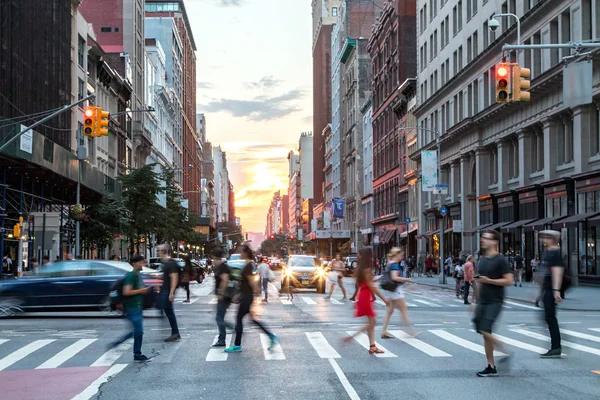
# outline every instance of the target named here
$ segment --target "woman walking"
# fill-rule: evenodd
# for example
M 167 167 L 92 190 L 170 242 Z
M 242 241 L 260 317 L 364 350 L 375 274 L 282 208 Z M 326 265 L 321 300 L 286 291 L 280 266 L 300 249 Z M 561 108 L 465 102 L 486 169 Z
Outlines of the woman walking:
M 192 266 L 190 257 L 186 256 L 184 260 L 185 263 L 181 279 L 181 286 L 185 289 L 187 294 L 187 299 L 183 303 L 190 303 L 190 282 L 194 271 Z
M 335 259 L 331 264 L 331 268 L 330 277 L 331 282 L 329 295 L 327 298 L 329 301 L 335 289 L 336 282 L 342 291 L 343 295 L 343 300 L 347 300 L 347 294 L 343 282 L 343 275 L 345 270 L 343 261 L 341 260 L 341 256 L 338 252 Z
M 404 251 L 399 248 L 393 247 L 388 255 L 388 265 L 385 272 L 389 271 L 391 279 L 399 283 L 395 291 L 391 292 L 386 290 L 383 291 L 384 296 L 389 299 L 389 303 L 387 305 L 387 311 L 384 322 L 381 338 L 384 339 L 394 338 L 387 330 L 391 317 L 395 310 L 399 308 L 404 323 L 410 327 L 410 336 L 417 336 L 409 319 L 405 296 L 401 288 L 402 284 L 406 282 L 412 282 L 413 279 L 402 277 L 400 273 L 400 263 L 404 257 Z
M 347 342 L 366 330 L 370 341 L 369 354 L 381 354 L 385 352 L 378 348 L 375 343 L 375 333 L 376 315 L 372 305 L 375 295 L 379 296 L 388 306 L 389 302 L 381 293 L 373 283 L 372 268 L 372 250 L 369 248 L 365 248 L 359 251 L 358 262 L 358 267 L 356 273 L 357 283 L 359 287 L 355 307 L 355 317 L 361 317 L 366 316 L 369 322 L 352 335 L 344 338 L 343 341 Z
M 241 273 L 241 278 L 239 298 L 239 305 L 235 329 L 236 335 L 234 345 L 225 349 L 226 353 L 242 352 L 243 319 L 247 314 L 251 314 L 252 322 L 260 328 L 270 339 L 270 344 L 267 350 L 272 350 L 278 342 L 278 337 L 269 331 L 261 322 L 257 320 L 251 308 L 254 298 L 254 293 L 260 293 L 260 290 L 256 283 L 253 273 L 253 253 L 249 246 L 243 245 L 241 255 L 246 264 Z

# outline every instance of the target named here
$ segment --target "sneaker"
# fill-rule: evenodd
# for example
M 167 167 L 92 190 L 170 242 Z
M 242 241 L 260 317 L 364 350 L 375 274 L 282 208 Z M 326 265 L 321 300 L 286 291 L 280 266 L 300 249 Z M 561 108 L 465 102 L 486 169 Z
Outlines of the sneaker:
M 223 351 L 227 353 L 232 353 L 241 352 L 242 350 L 242 346 L 238 346 L 235 345 L 228 347 Z
M 180 334 L 172 334 L 172 335 L 163 341 L 168 342 L 173 342 L 179 340 L 181 338 Z
M 561 358 L 562 354 L 562 349 L 560 348 L 556 349 L 552 349 L 550 350 L 546 353 L 540 355 L 541 358 Z
M 144 355 L 139 355 L 141 356 L 134 356 L 134 361 L 139 362 L 146 362 L 151 361 L 151 359 Z
M 498 376 L 497 373 L 496 367 L 491 367 L 489 364 L 483 371 L 477 372 L 477 376 L 482 377 L 493 377 Z
M 539 308 L 540 306 L 539 305 L 539 301 L 536 301 L 535 304 L 535 306 Z
M 190 303 L 190 300 L 188 299 L 186 300 L 184 300 L 183 303 Z
M 465 305 L 468 305 L 473 304 L 471 303 L 467 301 L 468 302 L 464 302 Z
M 210 346 L 212 347 L 226 347 L 226 343 L 224 342 L 220 342 L 219 341 L 215 342 L 215 343 Z
M 273 350 L 275 346 L 279 343 L 279 339 L 276 335 L 272 334 L 270 337 L 270 344 L 268 348 L 269 351 Z

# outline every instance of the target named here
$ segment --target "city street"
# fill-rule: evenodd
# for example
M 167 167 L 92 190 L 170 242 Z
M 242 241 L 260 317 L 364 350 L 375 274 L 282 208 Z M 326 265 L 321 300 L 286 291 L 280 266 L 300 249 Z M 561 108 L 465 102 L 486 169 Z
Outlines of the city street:
M 271 353 L 266 348 L 268 343 L 257 328 L 246 322 L 242 354 L 228 354 L 210 347 L 215 338 L 213 279 L 209 278 L 201 285 L 193 284 L 191 304 L 181 303 L 183 292 L 178 292 L 176 310 L 183 339 L 175 344 L 162 342 L 169 334 L 168 323 L 153 310 L 146 312 L 143 352 L 153 360 L 144 364 L 132 362 L 131 341 L 111 350 L 106 346 L 124 332 L 125 321 L 102 314 L 38 314 L 0 321 L 0 376 L 4 399 L 115 399 L 126 398 L 161 399 L 165 398 L 214 399 L 218 398 L 249 399 L 369 399 L 414 398 L 480 399 L 485 392 L 487 398 L 555 398 L 590 399 L 596 397 L 600 373 L 600 314 L 596 312 L 562 311 L 558 314 L 563 336 L 564 359 L 543 360 L 538 354 L 547 350 L 549 338 L 540 309 L 524 302 L 510 300 L 506 305 L 497 329 L 500 338 L 514 356 L 509 370 L 499 368 L 500 376 L 495 379 L 478 378 L 474 373 L 486 366 L 481 339 L 473 330 L 470 322 L 471 306 L 465 305 L 450 291 L 418 284 L 406 285 L 410 316 L 421 334 L 415 339 L 406 336 L 398 312 L 394 315 L 390 332 L 399 339 L 379 339 L 385 307 L 377 302 L 378 321 L 377 344 L 387 352 L 379 356 L 368 355 L 367 336 L 360 336 L 346 345 L 339 340 L 364 322 L 353 318 L 353 302 L 341 300 L 339 289 L 330 302 L 323 295 L 301 291 L 289 302 L 286 294 L 280 297 L 272 284 L 269 304 L 256 304 L 262 320 L 280 337 L 281 343 Z M 353 279 L 345 278 L 346 287 L 353 287 Z M 235 305 L 227 316 L 233 320 Z

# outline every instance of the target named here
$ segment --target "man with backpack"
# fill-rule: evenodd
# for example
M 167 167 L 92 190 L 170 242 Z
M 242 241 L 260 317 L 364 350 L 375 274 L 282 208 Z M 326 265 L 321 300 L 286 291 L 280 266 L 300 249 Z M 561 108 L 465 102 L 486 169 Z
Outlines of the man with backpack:
M 234 324 L 225 321 L 225 316 L 228 308 L 231 304 L 232 299 L 231 299 L 228 288 L 231 281 L 231 277 L 230 270 L 223 258 L 225 254 L 222 248 L 215 248 L 211 255 L 212 263 L 215 275 L 215 289 L 218 296 L 218 300 L 216 310 L 216 319 L 219 331 L 219 335 L 217 341 L 211 346 L 216 347 L 226 347 L 226 328 L 232 329 L 236 328 Z
M 547 246 L 542 258 L 542 268 L 544 275 L 542 288 L 543 292 L 542 300 L 544 305 L 545 319 L 547 323 L 551 339 L 551 349 L 547 352 L 540 355 L 543 358 L 560 358 L 562 354 L 560 330 L 556 316 L 556 304 L 562 301 L 561 293 L 565 291 L 570 283 L 568 274 L 565 270 L 565 266 L 559 245 L 560 233 L 552 230 L 546 230 L 539 233 L 543 243 Z
M 152 288 L 148 286 L 144 287 L 138 272 L 147 264 L 143 255 L 135 255 L 130 259 L 133 266 L 133 271 L 128 272 L 123 279 L 121 288 L 117 289 L 122 300 L 124 314 L 130 322 L 132 326 L 132 330 L 110 346 L 113 347 L 133 337 L 134 341 L 133 351 L 134 355 L 134 360 L 142 362 L 151 360 L 142 354 L 141 350 L 143 337 L 143 311 L 144 295 Z

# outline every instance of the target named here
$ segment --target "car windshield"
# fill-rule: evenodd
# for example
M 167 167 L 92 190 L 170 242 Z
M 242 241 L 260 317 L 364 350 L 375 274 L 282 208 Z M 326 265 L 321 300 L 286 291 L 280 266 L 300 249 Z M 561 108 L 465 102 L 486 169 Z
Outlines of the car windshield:
M 229 259 L 230 261 L 235 260 L 241 260 L 242 258 L 241 259 L 241 254 L 232 254 Z
M 291 267 L 315 267 L 316 265 L 316 261 L 314 257 L 303 256 L 300 256 L 296 257 L 291 257 L 288 262 L 288 266 Z

